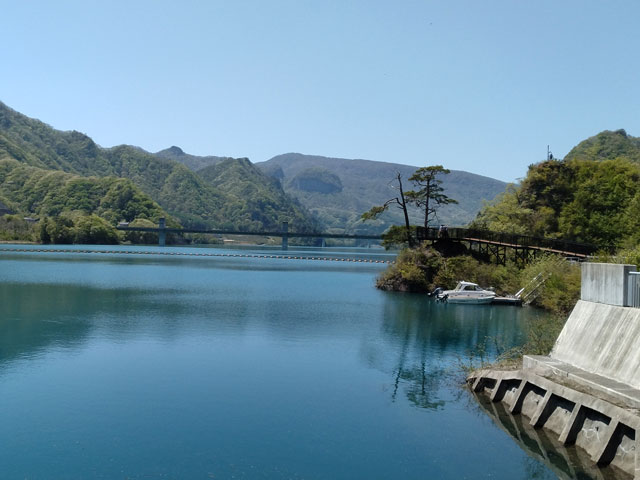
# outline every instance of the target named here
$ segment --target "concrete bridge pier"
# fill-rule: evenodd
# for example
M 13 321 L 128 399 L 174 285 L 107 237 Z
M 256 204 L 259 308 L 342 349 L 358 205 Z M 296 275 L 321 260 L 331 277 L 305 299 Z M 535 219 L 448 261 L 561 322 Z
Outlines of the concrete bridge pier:
M 159 218 L 158 231 L 158 243 L 160 247 L 164 247 L 166 244 L 166 219 L 164 218 Z
M 282 222 L 282 229 L 281 227 L 282 235 L 282 250 L 288 250 L 288 222 L 284 221 L 286 222 Z

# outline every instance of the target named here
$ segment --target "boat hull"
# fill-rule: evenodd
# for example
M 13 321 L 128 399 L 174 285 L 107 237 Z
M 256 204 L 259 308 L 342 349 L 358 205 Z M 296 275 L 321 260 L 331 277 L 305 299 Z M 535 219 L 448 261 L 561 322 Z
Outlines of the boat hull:
M 488 304 L 493 302 L 494 296 L 465 296 L 451 295 L 446 298 L 447 303 L 472 304 Z

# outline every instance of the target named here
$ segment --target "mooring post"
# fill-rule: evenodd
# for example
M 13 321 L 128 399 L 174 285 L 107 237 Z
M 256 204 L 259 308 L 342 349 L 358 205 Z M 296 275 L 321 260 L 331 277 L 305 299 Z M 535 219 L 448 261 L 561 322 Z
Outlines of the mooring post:
M 288 250 L 288 222 L 284 221 L 286 222 L 282 222 L 282 250 Z
M 166 243 L 166 222 L 165 218 L 159 218 L 158 233 L 158 239 L 159 245 L 160 247 L 164 247 Z

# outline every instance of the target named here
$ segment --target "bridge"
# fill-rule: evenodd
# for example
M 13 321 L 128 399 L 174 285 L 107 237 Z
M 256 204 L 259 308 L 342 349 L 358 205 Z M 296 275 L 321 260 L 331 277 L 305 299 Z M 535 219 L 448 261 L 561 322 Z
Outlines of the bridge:
M 604 248 L 596 245 L 573 242 L 563 240 L 497 232 L 480 229 L 458 228 L 448 228 L 444 231 L 439 228 L 432 228 L 416 227 L 416 234 L 418 241 L 446 241 L 463 242 L 469 244 L 469 250 L 474 251 L 480 255 L 494 258 L 497 264 L 505 265 L 509 257 L 516 263 L 525 264 L 540 254 L 547 253 L 583 260 Z M 512 253 L 510 257 L 507 252 Z
M 439 228 L 433 228 L 415 227 L 417 241 L 448 242 L 463 242 L 469 245 L 469 250 L 487 258 L 494 258 L 497 264 L 505 265 L 510 257 L 515 263 L 526 264 L 533 258 L 542 253 L 548 253 L 571 257 L 582 260 L 603 248 L 595 245 L 539 237 L 502 233 L 480 229 L 458 228 L 447 228 L 445 232 Z M 158 227 L 140 227 L 118 226 L 117 229 L 123 231 L 136 231 L 157 233 L 160 247 L 166 245 L 166 233 L 182 234 L 188 233 L 259 236 L 282 237 L 282 250 L 287 250 L 289 238 L 318 238 L 382 240 L 382 235 L 340 234 L 321 232 L 290 232 L 288 222 L 283 222 L 280 231 L 259 231 L 253 232 L 224 229 L 212 229 L 208 230 L 183 228 L 166 228 L 165 218 L 160 218 Z
M 280 231 L 255 231 L 257 232 L 222 229 L 212 229 L 206 230 L 202 229 L 176 228 L 166 228 L 165 218 L 160 218 L 158 227 L 140 227 L 118 226 L 117 229 L 123 231 L 133 231 L 157 233 L 158 237 L 159 246 L 165 246 L 167 233 L 183 234 L 188 233 L 231 235 L 259 236 L 282 237 L 282 249 L 287 251 L 289 238 L 316 238 L 349 239 L 382 240 L 382 235 L 348 234 L 338 234 L 322 232 L 290 232 L 288 226 L 288 222 L 283 222 Z

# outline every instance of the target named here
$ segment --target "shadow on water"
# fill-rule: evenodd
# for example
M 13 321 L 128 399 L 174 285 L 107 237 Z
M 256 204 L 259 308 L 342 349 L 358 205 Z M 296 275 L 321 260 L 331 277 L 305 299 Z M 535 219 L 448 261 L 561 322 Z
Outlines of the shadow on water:
M 554 472 L 559 479 L 566 480 L 572 479 L 587 480 L 630 480 L 631 476 L 612 466 L 598 468 L 585 451 L 574 446 L 565 446 L 555 438 L 553 433 L 549 434 L 543 429 L 536 429 L 531 426 L 528 419 L 521 415 L 512 415 L 502 402 L 491 402 L 485 395 L 478 395 L 474 393 L 473 397 L 480 410 L 491 418 L 496 425 L 507 434 L 532 458 L 539 462 L 527 462 L 525 466 L 528 472 L 528 478 L 534 479 L 546 474 L 540 465 L 545 465 Z

